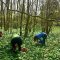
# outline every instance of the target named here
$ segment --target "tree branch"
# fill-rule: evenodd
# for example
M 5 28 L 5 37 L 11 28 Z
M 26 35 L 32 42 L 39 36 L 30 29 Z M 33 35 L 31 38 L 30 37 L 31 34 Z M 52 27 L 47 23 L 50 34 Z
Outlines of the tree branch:
M 21 13 L 34 17 L 39 17 L 37 18 L 45 19 L 39 16 L 34 15 L 36 16 L 34 16 L 30 14 L 24 13 L 26 12 L 21 12 L 17 10 L 13 10 L 9 9 L 9 11 L 15 11 Z

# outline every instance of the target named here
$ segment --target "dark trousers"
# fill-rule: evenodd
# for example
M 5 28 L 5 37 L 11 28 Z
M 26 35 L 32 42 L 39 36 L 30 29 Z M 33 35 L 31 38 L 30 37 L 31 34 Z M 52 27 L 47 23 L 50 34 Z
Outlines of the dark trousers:
M 12 44 L 12 50 L 15 51 L 18 46 L 18 50 L 21 51 L 21 47 L 20 44 L 17 44 L 17 47 L 16 44 Z

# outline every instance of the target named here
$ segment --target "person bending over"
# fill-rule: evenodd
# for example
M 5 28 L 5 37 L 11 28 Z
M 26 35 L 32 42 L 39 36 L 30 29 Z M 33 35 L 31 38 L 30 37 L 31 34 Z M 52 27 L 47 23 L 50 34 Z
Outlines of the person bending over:
M 18 50 L 21 51 L 22 40 L 20 36 L 19 35 L 15 35 L 11 40 L 12 50 L 15 51 L 18 46 Z
M 19 51 L 26 52 L 27 50 L 27 48 L 23 48 L 21 47 L 22 45 L 22 40 L 20 36 L 16 34 L 16 36 L 15 34 L 11 40 L 12 49 L 11 49 L 14 53 L 16 50 L 17 47 Z
M 47 34 L 45 32 L 41 32 L 41 33 L 34 36 L 34 42 L 37 44 L 41 44 L 42 46 L 45 45 L 45 41 L 47 37 Z

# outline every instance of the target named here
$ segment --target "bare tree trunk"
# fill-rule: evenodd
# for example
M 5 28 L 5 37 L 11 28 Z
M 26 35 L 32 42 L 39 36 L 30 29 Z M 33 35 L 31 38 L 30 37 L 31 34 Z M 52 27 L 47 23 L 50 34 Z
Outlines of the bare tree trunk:
M 34 21 L 33 30 L 33 35 L 35 31 L 36 20 L 36 17 L 34 17 Z M 36 1 L 36 5 L 35 16 L 37 15 L 37 10 L 38 4 L 38 0 Z
M 3 1 L 2 3 L 3 0 L 1 2 L 1 28 L 2 30 L 3 22 L 2 24 L 3 18 Z
M 10 11 L 10 33 L 12 33 L 13 24 L 12 21 L 13 23 L 12 18 L 12 11 Z M 12 0 L 11 1 L 10 9 L 12 10 Z
M 20 36 L 22 36 L 22 25 L 23 17 L 23 13 L 25 10 L 25 5 L 24 7 L 25 0 L 23 0 L 23 4 L 21 16 L 20 25 Z
M 29 0 L 27 0 L 27 14 L 28 14 L 26 22 L 25 32 L 24 37 L 27 37 L 28 35 L 28 31 L 29 19 L 30 18 L 29 13 Z
M 6 11 L 5 20 L 5 30 L 6 32 L 9 28 L 9 17 L 8 19 L 9 15 L 8 13 L 9 5 L 9 0 L 6 0 L 6 8 L 4 9 L 6 9 L 5 13 Z

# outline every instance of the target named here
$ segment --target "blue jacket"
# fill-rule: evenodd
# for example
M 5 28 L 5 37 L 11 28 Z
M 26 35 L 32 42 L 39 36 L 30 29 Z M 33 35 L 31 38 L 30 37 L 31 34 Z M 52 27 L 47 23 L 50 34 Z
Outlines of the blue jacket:
M 41 33 L 35 36 L 38 40 L 39 38 L 39 43 L 44 44 L 45 44 L 45 40 L 47 36 L 48 35 L 44 32 L 41 32 Z
M 41 33 L 36 35 L 35 37 L 39 39 L 44 37 L 45 35 L 47 38 L 47 34 L 45 32 L 41 32 Z

